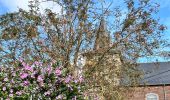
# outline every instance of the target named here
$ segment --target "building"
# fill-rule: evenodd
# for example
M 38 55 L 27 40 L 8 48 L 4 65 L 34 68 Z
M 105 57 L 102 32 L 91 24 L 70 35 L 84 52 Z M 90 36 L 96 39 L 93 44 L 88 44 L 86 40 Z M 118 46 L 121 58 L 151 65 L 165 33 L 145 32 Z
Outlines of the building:
M 119 84 L 119 80 L 117 76 L 118 73 L 120 69 L 120 65 L 119 52 L 113 49 L 109 49 L 111 48 L 111 39 L 109 32 L 107 30 L 107 26 L 104 17 L 101 17 L 101 19 L 99 25 L 96 29 L 95 35 L 96 35 L 95 41 L 94 45 L 93 50 L 82 53 L 82 55 L 86 57 L 87 61 L 86 62 L 86 66 L 88 70 L 93 70 L 93 68 L 88 68 L 90 67 L 97 66 L 99 70 L 100 69 L 102 70 L 98 72 L 100 73 L 96 73 L 99 77 L 101 74 L 101 77 L 105 76 L 104 79 L 110 83 L 115 83 L 113 84 L 117 85 Z M 117 72 L 116 74 L 114 73 Z M 106 74 L 107 72 L 107 76 Z M 99 63 L 101 64 L 98 64 Z M 98 66 L 99 65 L 101 66 Z
M 170 100 L 170 62 L 162 62 L 158 63 L 143 63 L 139 64 L 139 70 L 143 72 L 143 77 L 140 82 L 139 86 L 134 89 L 134 91 L 128 95 L 126 95 L 127 97 L 128 98 L 124 97 L 128 100 Z M 110 46 L 110 42 L 111 44 L 109 33 L 107 32 L 107 28 L 104 19 L 101 19 L 99 26 L 99 27 L 96 31 L 96 37 L 95 41 L 94 48 L 93 50 L 81 53 L 82 56 L 86 57 L 85 69 L 92 70 L 93 70 L 92 66 L 99 62 L 103 62 L 100 64 L 106 68 L 101 69 L 103 70 L 103 73 L 107 73 L 106 77 L 102 77 L 105 76 L 105 75 L 101 73 L 96 73 L 97 75 L 101 75 L 101 78 L 105 78 L 105 81 L 109 83 L 116 85 L 114 86 L 120 85 L 120 78 L 116 75 L 120 73 L 115 74 L 115 72 L 117 72 L 121 71 L 120 68 L 121 64 L 119 52 L 114 50 L 110 50 L 109 52 L 105 53 L 104 59 L 106 60 L 104 61 L 99 61 L 104 52 L 106 52 Z M 108 70 L 108 69 L 112 69 L 113 71 Z M 96 83 L 99 85 L 100 85 L 100 83 Z M 81 56 L 80 59 L 81 61 Z M 107 69 L 106 67 L 107 65 Z
M 170 62 L 161 62 L 159 63 L 144 63 L 140 64 L 139 68 L 143 73 L 144 75 L 140 83 L 139 87 L 136 87 L 136 88 L 132 95 L 129 96 L 128 100 L 170 100 Z
M 130 94 L 125 96 L 128 98 L 124 97 L 128 100 L 170 100 L 170 62 L 161 62 L 159 63 L 142 63 L 138 66 L 141 72 L 142 70 L 143 74 L 143 77 L 138 87 L 136 87 L 132 93 L 128 93 Z M 81 56 L 86 57 L 85 69 L 92 70 L 93 65 L 94 65 L 99 62 L 100 59 L 104 52 L 106 52 L 110 46 L 110 42 L 111 44 L 109 33 L 107 32 L 107 28 L 104 19 L 101 19 L 99 26 L 99 27 L 96 31 L 96 37 L 95 41 L 94 48 L 93 50 L 81 53 Z M 102 62 L 101 65 L 107 67 L 103 69 L 103 73 L 108 73 L 105 78 L 106 80 L 106 82 L 114 84 L 115 86 L 120 85 L 120 81 L 118 77 L 115 73 L 121 71 L 120 68 L 121 64 L 119 52 L 118 52 L 114 50 L 110 50 L 109 52 L 105 53 L 105 62 Z M 101 78 L 104 76 L 106 76 L 101 73 L 97 73 L 98 75 L 102 75 Z M 107 70 L 108 69 L 113 69 L 113 71 Z M 80 56 L 80 60 L 84 60 L 81 58 Z M 107 78 L 111 76 L 113 77 L 111 78 Z M 113 68 L 108 68 L 109 66 Z
M 110 35 L 108 31 L 107 30 L 106 23 L 104 19 L 104 17 L 102 17 L 99 23 L 99 26 L 96 28 L 95 33 L 94 45 L 93 49 L 85 52 L 82 52 L 78 58 L 78 63 L 77 65 L 79 66 L 83 65 L 82 62 L 84 62 L 83 58 L 84 59 L 86 59 L 85 64 L 85 66 L 81 69 L 79 68 L 77 72 L 78 74 L 78 71 L 81 72 L 80 70 L 81 70 L 85 72 L 91 72 L 90 75 L 94 77 L 88 77 L 90 78 L 86 80 L 93 80 L 93 81 L 89 87 L 88 93 L 89 91 L 90 95 L 89 97 L 93 97 L 93 92 L 95 95 L 95 92 L 100 99 L 100 100 L 104 100 L 104 95 L 111 95 L 111 92 L 108 92 L 110 91 L 115 91 L 109 87 L 113 86 L 114 84 L 115 86 L 119 85 L 119 78 L 118 77 L 120 69 L 120 65 L 119 52 L 111 48 L 111 44 Z M 81 63 L 79 63 L 80 60 Z M 108 88 L 109 88 L 109 91 L 108 90 Z

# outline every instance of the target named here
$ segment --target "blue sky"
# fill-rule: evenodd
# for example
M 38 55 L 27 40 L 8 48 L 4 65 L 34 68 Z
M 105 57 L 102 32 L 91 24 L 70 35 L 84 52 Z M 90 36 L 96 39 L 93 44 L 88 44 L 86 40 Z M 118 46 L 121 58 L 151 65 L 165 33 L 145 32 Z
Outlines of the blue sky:
M 166 30 L 165 34 L 165 38 L 170 39 L 170 0 L 154 0 L 160 4 L 160 10 L 157 15 L 157 17 L 161 18 L 160 19 L 160 23 L 161 23 L 167 26 L 168 29 Z
M 160 10 L 158 14 L 155 16 L 158 18 L 160 18 L 160 23 L 161 23 L 167 26 L 168 29 L 166 30 L 164 38 L 168 39 L 170 42 L 170 0 L 151 0 L 160 4 Z M 18 10 L 18 8 L 22 8 L 23 9 L 28 10 L 28 0 L 0 0 L 0 15 L 1 15 L 7 12 L 13 12 Z M 49 2 L 47 3 L 42 3 L 40 6 L 41 9 L 49 8 L 58 13 L 60 12 L 61 8 L 60 6 L 53 3 L 54 2 Z M 149 59 L 145 60 L 147 59 L 140 59 L 140 62 L 145 62 L 150 61 L 148 62 L 156 60 L 155 56 L 153 60 L 153 58 Z M 123 3 L 123 0 L 115 0 L 114 4 L 118 5 L 122 5 L 120 4 Z M 165 59 L 159 58 L 157 58 L 161 61 L 166 61 Z M 43 10 L 40 11 L 43 12 Z
M 156 2 L 160 4 L 160 8 L 158 14 L 155 16 L 158 18 L 160 18 L 160 23 L 166 25 L 167 27 L 167 29 L 164 34 L 164 38 L 168 40 L 170 43 L 170 0 L 154 0 L 152 1 Z M 139 62 L 152 62 L 157 60 L 162 62 L 166 61 L 170 61 L 169 59 L 166 59 L 158 57 L 150 57 L 152 58 L 144 59 L 143 58 L 139 60 L 141 61 Z M 163 48 L 165 49 L 161 48 L 160 50 L 162 51 L 166 50 L 164 51 L 170 51 L 170 48 Z
M 0 0 L 0 14 L 3 14 L 7 12 L 13 12 L 18 10 L 18 8 L 21 8 L 25 10 L 28 10 L 28 5 L 30 4 L 27 2 L 31 0 Z M 43 9 L 41 11 L 42 13 L 45 8 L 49 8 L 53 11 L 57 12 L 58 14 L 60 12 L 61 8 L 60 6 L 55 4 L 55 3 L 51 1 L 47 2 L 41 2 L 44 1 L 46 0 L 38 0 L 42 3 L 40 5 L 40 9 Z

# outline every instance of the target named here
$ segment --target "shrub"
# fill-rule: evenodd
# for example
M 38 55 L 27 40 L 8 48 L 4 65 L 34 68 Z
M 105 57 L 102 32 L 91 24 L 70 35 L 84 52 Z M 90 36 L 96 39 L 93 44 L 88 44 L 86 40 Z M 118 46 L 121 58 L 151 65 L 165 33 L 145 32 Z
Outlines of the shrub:
M 42 99 L 47 99 L 51 100 L 56 99 L 65 99 L 69 100 L 72 99 L 76 99 L 80 100 L 83 99 L 82 91 L 83 85 L 83 78 L 81 77 L 75 77 L 68 72 L 67 69 L 60 66 L 55 63 L 47 65 L 46 66 L 39 62 L 35 62 L 31 65 L 28 64 L 23 61 L 19 61 L 20 63 L 18 66 L 14 67 L 0 67 L 0 97 L 3 97 L 3 99 L 12 99 L 16 100 L 21 99 L 31 99 L 35 100 Z

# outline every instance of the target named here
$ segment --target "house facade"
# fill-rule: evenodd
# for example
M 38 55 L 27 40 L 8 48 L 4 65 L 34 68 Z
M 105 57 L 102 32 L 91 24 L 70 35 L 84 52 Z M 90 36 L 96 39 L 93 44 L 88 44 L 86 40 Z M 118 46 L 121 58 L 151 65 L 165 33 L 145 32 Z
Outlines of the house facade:
M 144 75 L 139 87 L 136 87 L 132 94 L 126 99 L 129 100 L 170 100 L 170 62 L 162 62 L 158 63 L 144 63 L 139 65 L 140 70 L 144 72 L 143 73 Z
M 154 86 L 147 86 L 137 87 L 135 91 L 134 90 L 133 95 L 132 95 L 127 99 L 130 100 L 170 100 L 170 85 L 156 85 Z

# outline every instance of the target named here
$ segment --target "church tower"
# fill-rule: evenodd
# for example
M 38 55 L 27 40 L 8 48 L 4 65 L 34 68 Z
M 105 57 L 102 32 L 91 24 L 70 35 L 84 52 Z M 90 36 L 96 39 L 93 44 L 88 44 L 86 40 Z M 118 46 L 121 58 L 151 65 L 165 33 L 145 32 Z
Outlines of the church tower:
M 101 88 L 104 84 L 105 87 L 112 87 L 120 85 L 120 80 L 121 66 L 120 53 L 118 50 L 114 50 L 116 49 L 110 47 L 111 41 L 110 35 L 108 31 L 107 30 L 107 25 L 104 19 L 104 17 L 102 17 L 98 27 L 95 32 L 96 36 L 94 43 L 94 47 L 93 50 L 84 52 L 80 54 L 86 59 L 85 65 L 82 69 L 83 72 L 87 72 L 87 74 L 86 74 L 89 79 L 86 80 L 93 80 L 93 82 L 91 86 L 93 86 L 93 90 L 87 90 L 90 91 L 93 93 L 95 91 L 101 94 Z M 108 90 L 106 89 L 104 90 L 102 90 L 102 94 L 103 93 L 107 94 Z M 96 94 L 102 99 L 100 100 L 104 100 L 101 98 L 104 97 L 100 94 Z M 88 76 L 89 74 L 89 78 Z M 110 90 L 112 90 L 111 88 Z
M 120 58 L 120 54 L 117 50 L 113 49 L 110 49 L 110 47 L 111 41 L 109 32 L 107 30 L 107 25 L 104 19 L 104 17 L 102 17 L 98 28 L 97 29 L 96 33 L 96 37 L 94 45 L 94 49 L 92 51 L 88 51 L 84 53 L 81 54 L 85 57 L 86 57 L 86 63 L 85 70 L 93 70 L 93 67 L 97 67 L 97 69 L 101 69 L 102 70 L 95 73 L 102 76 L 100 77 L 106 76 L 105 79 L 107 81 L 110 83 L 117 85 L 119 84 L 119 79 L 117 74 L 120 72 L 120 63 L 121 65 Z

